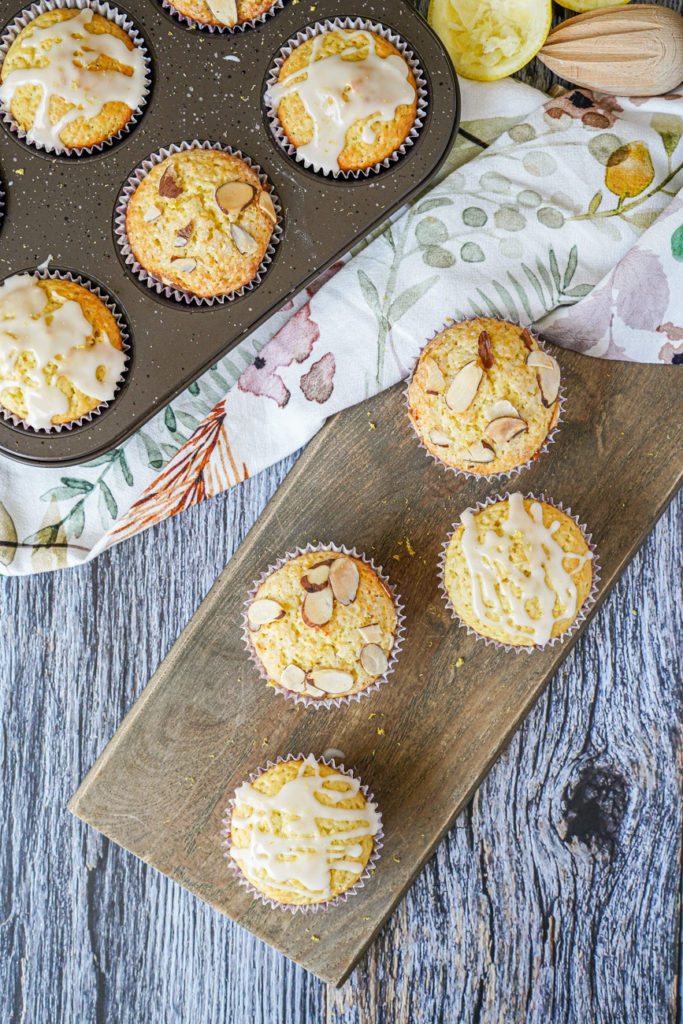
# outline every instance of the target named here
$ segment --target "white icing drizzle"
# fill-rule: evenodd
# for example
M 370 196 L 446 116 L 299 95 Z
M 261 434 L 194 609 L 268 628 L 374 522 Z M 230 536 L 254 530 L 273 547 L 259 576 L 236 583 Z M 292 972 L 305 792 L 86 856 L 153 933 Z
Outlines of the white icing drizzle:
M 48 65 L 40 68 L 18 68 L 10 72 L 0 88 L 0 101 L 8 110 L 16 91 L 23 85 L 38 85 L 43 92 L 26 139 L 46 146 L 61 147 L 60 133 L 68 124 L 80 117 L 95 118 L 107 102 L 122 102 L 134 111 L 143 99 L 145 88 L 145 66 L 143 54 L 137 46 L 130 51 L 122 40 L 107 32 L 96 34 L 87 31 L 86 26 L 93 20 L 94 12 L 86 8 L 72 18 L 44 27 L 33 26 L 32 35 L 23 41 L 24 46 L 48 57 Z M 100 56 L 106 56 L 133 70 L 130 76 L 114 70 L 88 70 Z M 49 109 L 51 96 L 59 97 L 72 106 L 54 125 L 50 123 Z M 77 67 L 75 60 L 86 63 L 86 67 Z
M 502 537 L 493 529 L 486 531 L 480 541 L 474 514 L 470 511 L 462 512 L 461 519 L 463 526 L 462 547 L 470 575 L 473 611 L 480 621 L 502 627 L 516 639 L 528 641 L 531 636 L 535 644 L 545 644 L 550 639 L 555 619 L 553 612 L 557 598 L 562 606 L 562 619 L 576 616 L 578 595 L 572 575 L 593 557 L 590 551 L 583 555 L 576 555 L 564 551 L 554 536 L 561 524 L 556 520 L 547 528 L 543 522 L 543 510 L 540 502 L 533 502 L 528 512 L 521 494 L 513 493 L 508 498 L 509 506 L 507 519 L 500 525 Z M 526 559 L 520 563 L 511 561 L 513 545 L 523 544 Z M 531 618 L 525 606 L 535 597 L 540 611 L 540 618 Z M 564 568 L 564 560 L 570 558 L 575 564 L 571 573 Z
M 313 137 L 309 143 L 298 147 L 298 153 L 312 163 L 316 170 L 339 171 L 338 157 L 345 147 L 347 130 L 356 122 L 374 115 L 378 121 L 388 121 L 394 118 L 398 106 L 414 103 L 416 95 L 405 61 L 395 53 L 383 58 L 376 54 L 374 36 L 362 30 L 335 30 L 353 38 L 362 37 L 368 53 L 360 60 L 343 59 L 359 53 L 355 46 L 350 46 L 339 53 L 318 57 L 325 34 L 315 36 L 308 65 L 273 84 L 269 90 L 269 98 L 276 108 L 284 97 L 297 93 L 314 124 Z M 371 124 L 363 126 L 362 139 L 367 144 L 374 142 L 376 132 Z
M 37 429 L 51 427 L 53 416 L 66 414 L 69 407 L 69 400 L 56 385 L 58 375 L 66 376 L 81 393 L 100 401 L 112 399 L 125 365 L 125 354 L 110 343 L 87 344 L 93 333 L 93 327 L 86 318 L 79 303 L 52 292 L 51 297 L 62 304 L 49 315 L 43 315 L 50 299 L 36 278 L 29 274 L 19 274 L 8 278 L 0 287 L 0 390 L 7 388 L 21 390 L 27 411 L 25 422 Z M 18 359 L 25 352 L 32 353 L 36 364 L 19 381 L 11 376 Z M 53 377 L 55 383 L 49 384 L 43 369 L 52 362 L 59 370 Z M 98 380 L 96 371 L 101 366 L 105 368 L 102 381 Z
M 345 775 L 322 776 L 320 772 L 321 765 L 310 755 L 300 763 L 296 777 L 286 782 L 276 794 L 268 796 L 246 781 L 236 790 L 232 821 L 235 827 L 249 830 L 249 844 L 246 848 L 230 847 L 230 856 L 244 866 L 245 874 L 254 878 L 263 878 L 286 896 L 315 895 L 320 901 L 331 897 L 331 869 L 359 874 L 362 866 L 359 862 L 348 858 L 361 858 L 363 851 L 362 844 L 347 840 L 377 835 L 382 824 L 374 803 L 367 801 L 363 809 L 350 809 L 321 803 L 316 795 L 322 793 L 337 803 L 358 794 L 360 787 L 358 779 Z M 353 823 L 354 827 L 327 835 L 320 829 L 319 820 Z M 325 786 L 325 781 L 341 778 L 347 783 L 348 788 L 342 791 Z M 273 832 L 274 819 L 285 834 L 281 837 Z

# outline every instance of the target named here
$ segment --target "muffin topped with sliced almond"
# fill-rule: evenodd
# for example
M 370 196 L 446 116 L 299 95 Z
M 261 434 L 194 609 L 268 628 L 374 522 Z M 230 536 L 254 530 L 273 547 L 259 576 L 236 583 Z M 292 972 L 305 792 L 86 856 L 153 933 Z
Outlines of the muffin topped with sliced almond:
M 214 26 L 222 28 L 232 28 L 246 23 L 263 15 L 273 7 L 277 0 L 167 0 L 168 6 L 179 13 L 204 25 Z
M 558 423 L 560 400 L 560 368 L 554 357 L 541 348 L 528 328 L 495 319 L 477 318 L 455 324 L 443 330 L 427 344 L 418 361 L 408 388 L 408 401 L 410 418 L 425 448 L 447 466 L 473 474 L 487 476 L 515 470 L 537 456 Z
M 264 188 L 256 171 L 236 155 L 216 149 L 191 148 L 174 154 L 155 164 L 142 180 L 128 201 L 125 222 L 127 237 L 135 259 L 155 279 L 200 297 L 216 297 L 237 291 L 255 278 L 266 254 L 278 217 L 270 192 Z
M 363 558 L 321 546 L 285 560 L 260 583 L 248 604 L 246 614 L 248 640 L 252 653 L 267 674 L 270 684 L 297 695 L 320 701 L 361 693 L 387 675 L 397 650 L 400 628 L 399 613 L 394 595 L 375 569 Z

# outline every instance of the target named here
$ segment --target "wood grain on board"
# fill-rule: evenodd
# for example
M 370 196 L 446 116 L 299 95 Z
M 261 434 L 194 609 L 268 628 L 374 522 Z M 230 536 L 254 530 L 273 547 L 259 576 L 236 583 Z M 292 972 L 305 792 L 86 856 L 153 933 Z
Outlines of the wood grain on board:
M 569 649 L 568 641 L 541 653 L 506 654 L 473 639 L 451 621 L 439 592 L 435 568 L 441 544 L 461 509 L 504 487 L 463 479 L 438 469 L 417 445 L 405 415 L 402 386 L 336 416 L 312 442 L 242 546 L 235 555 L 70 803 L 76 814 L 325 980 L 339 984 L 347 975 L 510 738 Z M 405 601 L 407 640 L 392 681 L 370 697 L 346 709 L 303 711 L 264 686 L 244 653 L 240 627 L 241 609 L 250 583 L 267 564 L 289 549 L 315 539 L 355 545 L 385 567 Z M 592 532 L 601 559 L 603 596 L 654 524 L 681 480 L 678 369 L 610 363 L 559 351 L 569 391 L 564 423 L 551 450 L 507 487 L 548 496 L 571 507 Z M 332 912 L 313 916 L 274 912 L 254 901 L 230 877 L 221 851 L 220 821 L 234 787 L 268 758 L 301 750 L 318 754 L 337 746 L 373 790 L 383 812 L 386 842 L 378 868 L 363 892 Z

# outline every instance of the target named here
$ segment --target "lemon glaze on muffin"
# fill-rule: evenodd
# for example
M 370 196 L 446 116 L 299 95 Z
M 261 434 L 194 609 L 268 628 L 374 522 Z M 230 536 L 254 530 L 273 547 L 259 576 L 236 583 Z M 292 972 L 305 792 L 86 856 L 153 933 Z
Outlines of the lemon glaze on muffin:
M 285 562 L 261 583 L 247 609 L 247 624 L 250 643 L 269 676 L 272 684 L 318 700 L 361 692 L 386 673 L 396 638 L 398 618 L 394 599 L 380 578 L 364 560 L 328 550 L 320 549 L 303 553 Z
M 274 6 L 275 0 L 168 0 L 169 5 L 182 14 L 203 24 L 218 26 L 232 27 L 253 20 L 268 11 Z
M 37 16 L 22 30 L 9 48 L 0 71 L 0 103 L 26 133 L 28 140 L 56 149 L 88 148 L 108 140 L 124 128 L 144 99 L 146 88 L 146 68 L 143 54 L 126 32 L 114 22 L 89 9 L 61 8 L 47 11 Z
M 569 515 L 546 502 L 512 494 L 475 512 L 468 510 L 461 515 L 461 525 L 454 531 L 445 553 L 444 584 L 453 608 L 461 620 L 482 636 L 510 645 L 527 647 L 543 644 L 569 630 L 590 594 L 593 580 L 592 554 L 582 531 Z
M 266 253 L 277 217 L 269 191 L 263 188 L 256 171 L 237 156 L 215 149 L 192 148 L 172 155 L 152 167 L 142 180 L 128 202 L 126 213 L 126 231 L 134 256 L 143 268 L 161 281 L 200 296 L 213 297 L 236 291 L 254 279 Z
M 478 475 L 491 475 L 512 470 L 536 456 L 557 423 L 559 412 L 560 371 L 556 360 L 542 349 L 529 330 L 514 324 L 489 318 L 476 318 L 447 327 L 427 344 L 418 361 L 408 389 L 409 416 L 425 448 L 446 465 Z
M 38 429 L 72 422 L 93 411 L 103 402 L 113 398 L 126 363 L 120 329 L 112 313 L 98 296 L 78 283 L 57 279 L 41 279 L 29 274 L 20 274 L 5 280 L 0 287 L 0 404 L 28 425 Z
M 309 757 L 282 761 L 266 769 L 251 783 L 245 782 L 237 789 L 230 819 L 230 839 L 229 854 L 251 885 L 268 898 L 284 905 L 307 905 L 324 903 L 344 893 L 360 879 L 370 859 L 382 823 L 376 804 L 366 799 L 356 778 Z
M 366 169 L 379 163 L 398 149 L 408 136 L 416 118 L 417 94 L 414 76 L 407 62 L 393 44 L 378 34 L 366 30 L 339 28 L 320 33 L 297 46 L 281 66 L 277 82 L 270 86 L 268 97 L 276 109 L 283 131 L 300 156 L 317 170 L 334 173 Z

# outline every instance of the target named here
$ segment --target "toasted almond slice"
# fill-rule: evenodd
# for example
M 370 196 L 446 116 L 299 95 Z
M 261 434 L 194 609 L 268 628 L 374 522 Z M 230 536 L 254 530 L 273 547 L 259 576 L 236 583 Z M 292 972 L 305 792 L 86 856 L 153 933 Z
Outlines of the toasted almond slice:
M 327 585 L 329 576 L 330 561 L 326 561 L 315 565 L 309 568 L 305 574 L 301 577 L 301 586 L 308 592 L 313 592 L 321 590 Z
M 559 393 L 561 378 L 560 368 L 556 361 L 550 357 L 546 357 L 552 361 L 552 365 L 545 364 L 538 366 L 536 377 L 541 393 L 542 404 L 548 409 L 556 401 Z
M 485 369 L 489 369 L 493 366 L 494 358 L 491 339 L 489 334 L 485 330 L 480 333 L 478 340 L 478 351 L 482 364 Z
M 485 429 L 485 433 L 495 441 L 502 443 L 506 443 L 516 436 L 527 430 L 527 424 L 522 418 L 514 416 L 501 416 L 488 423 Z
M 360 578 L 359 570 L 354 560 L 345 556 L 341 556 L 332 562 L 329 573 L 329 582 L 336 599 L 342 605 L 349 605 L 356 599 Z
M 324 589 L 307 593 L 302 605 L 301 613 L 303 621 L 310 627 L 317 628 L 324 626 L 331 620 L 334 608 L 334 600 L 331 588 L 327 585 Z
M 428 440 L 434 445 L 440 447 L 449 447 L 453 441 L 445 433 L 439 430 L 432 430 L 428 436 Z
M 377 644 L 382 638 L 383 632 L 381 626 L 377 623 L 373 623 L 358 628 L 358 631 L 366 644 Z
M 143 221 L 147 223 L 153 222 L 157 219 L 162 216 L 162 212 L 156 205 L 152 204 L 145 212 L 143 216 Z
M 194 220 L 192 220 L 187 224 L 178 230 L 174 240 L 173 245 L 177 247 L 182 247 L 188 244 L 188 242 L 194 230 Z
M 278 620 L 285 616 L 285 611 L 279 603 L 273 599 L 267 598 L 254 600 L 249 606 L 247 612 L 248 627 L 254 631 L 258 630 L 261 626 Z
M 237 214 L 252 202 L 256 193 L 255 187 L 247 182 L 236 180 L 221 184 L 215 191 L 216 203 L 225 214 Z
M 159 195 L 163 197 L 173 199 L 177 198 L 183 193 L 183 189 L 177 178 L 172 164 L 169 164 L 165 169 L 159 181 L 158 188 Z
M 533 351 L 534 345 L 533 338 L 529 330 L 525 327 L 521 333 L 521 339 L 526 347 L 529 351 Z
M 317 698 L 326 696 L 325 691 L 324 691 L 313 685 L 307 681 L 302 691 L 301 691 L 304 695 L 313 697 Z
M 368 644 L 362 648 L 360 655 L 360 661 L 363 668 L 370 676 L 375 677 L 381 676 L 387 670 L 388 664 L 388 659 L 386 654 L 382 648 L 376 644 Z
M 527 365 L 534 367 L 544 367 L 550 369 L 558 365 L 555 359 L 548 353 L 541 349 L 537 349 L 530 352 L 526 360 Z
M 495 402 L 484 411 L 489 421 L 505 416 L 509 416 L 518 417 L 519 413 L 515 406 L 509 400 L 500 400 Z
M 342 694 L 352 689 L 355 681 L 354 677 L 351 673 L 335 669 L 317 668 L 307 674 L 313 686 L 329 694 Z
M 173 258 L 172 261 L 174 270 L 181 273 L 191 273 L 196 269 L 197 261 L 191 258 L 187 259 L 177 258 Z
M 435 360 L 426 355 L 422 361 L 422 368 L 424 375 L 424 389 L 429 394 L 442 394 L 445 388 L 445 378 L 443 373 Z
M 239 21 L 236 0 L 207 0 L 207 4 L 211 12 L 218 22 L 229 27 L 236 25 Z
M 294 664 L 289 664 L 283 670 L 280 676 L 279 684 L 295 692 L 301 693 L 305 690 L 306 673 L 298 666 Z
M 462 413 L 468 409 L 474 399 L 483 376 L 483 370 L 474 360 L 463 366 L 453 378 L 445 394 L 445 401 L 451 412 Z
M 263 190 L 259 193 L 258 204 L 263 211 L 273 224 L 277 224 L 277 215 L 272 198 L 269 192 Z
M 188 243 L 189 239 L 185 238 L 178 234 L 177 234 L 173 242 L 173 246 L 180 248 L 185 247 Z
M 231 224 L 230 229 L 233 240 L 240 253 L 245 256 L 251 256 L 256 254 L 259 250 L 259 246 L 255 239 L 245 230 L 236 224 Z
M 468 448 L 469 461 L 476 463 L 487 463 L 492 462 L 495 458 L 495 452 L 493 448 L 484 441 L 476 441 Z

